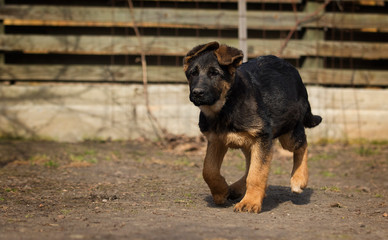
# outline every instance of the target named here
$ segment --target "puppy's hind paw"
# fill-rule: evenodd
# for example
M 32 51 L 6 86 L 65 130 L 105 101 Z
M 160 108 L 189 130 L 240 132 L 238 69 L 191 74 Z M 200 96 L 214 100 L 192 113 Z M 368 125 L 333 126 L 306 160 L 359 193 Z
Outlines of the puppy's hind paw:
M 303 192 L 303 188 L 304 190 L 307 186 L 307 180 L 304 178 L 300 179 L 296 178 L 293 177 L 291 180 L 291 190 L 293 193 L 300 194 Z
M 299 186 L 291 186 L 291 189 L 292 193 L 301 194 L 303 191 L 303 189 Z

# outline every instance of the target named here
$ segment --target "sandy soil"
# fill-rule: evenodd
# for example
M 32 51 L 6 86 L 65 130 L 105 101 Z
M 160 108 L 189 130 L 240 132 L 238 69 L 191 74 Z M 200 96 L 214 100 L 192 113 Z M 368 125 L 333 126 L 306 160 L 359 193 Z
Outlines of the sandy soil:
M 162 147 L 146 142 L 88 142 L 75 144 L 38 141 L 0 140 L 0 239 L 281 239 L 387 239 L 388 233 L 388 144 L 345 145 L 341 144 L 311 145 L 309 153 L 310 181 L 307 189 L 300 195 L 292 194 L 289 187 L 289 176 L 292 165 L 291 154 L 277 147 L 273 159 L 267 195 L 264 201 L 263 210 L 260 214 L 233 213 L 233 201 L 222 207 L 215 206 L 201 174 L 205 142 L 177 142 L 169 147 Z M 236 180 L 244 173 L 243 154 L 233 149 L 227 154 L 222 171 L 229 182 Z

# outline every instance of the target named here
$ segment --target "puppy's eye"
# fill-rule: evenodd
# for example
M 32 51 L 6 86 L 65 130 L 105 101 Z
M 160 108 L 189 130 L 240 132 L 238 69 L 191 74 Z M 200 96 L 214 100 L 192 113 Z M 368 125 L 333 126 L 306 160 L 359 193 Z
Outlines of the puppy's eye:
M 217 69 L 213 68 L 210 68 L 208 74 L 209 76 L 214 77 L 220 75 L 220 73 Z
M 199 73 L 198 68 L 194 68 L 192 71 L 191 70 L 189 74 L 192 76 L 198 76 Z

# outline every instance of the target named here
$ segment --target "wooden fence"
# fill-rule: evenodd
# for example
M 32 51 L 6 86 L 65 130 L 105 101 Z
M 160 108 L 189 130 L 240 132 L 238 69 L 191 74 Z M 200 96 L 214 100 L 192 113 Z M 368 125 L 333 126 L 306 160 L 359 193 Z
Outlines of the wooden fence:
M 91 6 L 90 1 L 56 1 L 40 0 L 32 1 L 2 0 L 0 11 L 1 30 L 0 41 L 0 80 L 13 82 L 24 81 L 51 81 L 141 82 L 141 67 L 136 57 L 140 52 L 139 44 L 132 30 L 133 22 L 126 1 L 95 1 Z M 388 5 L 386 1 L 377 0 L 373 1 L 333 1 L 315 16 L 300 25 L 281 55 L 299 68 L 306 84 L 352 86 L 369 86 L 386 87 L 388 83 Z M 238 20 L 237 2 L 231 0 L 215 1 L 209 0 L 208 1 L 135 1 L 134 16 L 136 23 L 140 28 L 149 64 L 149 82 L 180 83 L 185 81 L 181 66 L 181 60 L 185 53 L 194 46 L 209 41 L 216 40 L 234 46 L 238 46 L 237 34 Z M 248 32 L 248 57 L 252 58 L 261 55 L 278 53 L 289 30 L 294 27 L 297 19 L 303 19 L 319 9 L 323 2 L 294 0 L 250 0 L 248 4 L 247 20 Z
M 123 139 L 142 137 L 152 138 L 155 128 L 147 113 L 150 108 L 161 126 L 171 133 L 195 136 L 199 134 L 197 125 L 198 111 L 188 100 L 188 90 L 182 66 L 183 57 L 193 46 L 215 40 L 238 48 L 238 18 L 237 0 L 175 0 L 153 0 L 133 1 L 134 7 L 131 12 L 126 0 L 0 0 L 0 136 L 51 138 L 61 141 L 77 141 L 90 138 Z M 323 123 L 309 132 L 308 137 L 316 140 L 324 138 L 346 140 L 360 138 L 386 140 L 388 135 L 388 108 L 385 103 L 388 95 L 388 1 L 379 0 L 331 1 L 294 0 L 247 0 L 248 57 L 253 58 L 261 55 L 272 54 L 281 56 L 298 68 L 309 91 L 309 98 L 315 114 L 320 114 L 324 119 Z M 139 28 L 148 65 L 149 101 L 144 100 L 142 81 L 141 48 L 133 28 L 135 23 Z M 291 30 L 295 30 L 290 39 L 286 41 Z

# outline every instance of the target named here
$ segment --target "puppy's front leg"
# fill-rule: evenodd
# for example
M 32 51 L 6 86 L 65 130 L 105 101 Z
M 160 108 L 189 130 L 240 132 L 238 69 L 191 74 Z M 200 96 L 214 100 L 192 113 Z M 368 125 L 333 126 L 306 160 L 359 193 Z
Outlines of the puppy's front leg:
M 226 153 L 228 148 L 219 140 L 214 139 L 208 141 L 207 152 L 204 161 L 203 176 L 205 181 L 208 185 L 212 193 L 213 199 L 216 204 L 224 204 L 228 196 L 228 185 L 226 182 L 224 177 L 220 174 L 220 170 L 223 159 Z
M 234 206 L 234 211 L 241 212 L 250 212 L 259 213 L 261 210 L 262 202 L 265 196 L 265 190 L 266 190 L 270 164 L 272 157 L 272 151 L 270 146 L 263 148 L 260 143 L 255 143 L 251 149 L 251 160 L 247 178 L 246 181 L 246 193 L 243 199 L 239 203 Z

